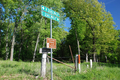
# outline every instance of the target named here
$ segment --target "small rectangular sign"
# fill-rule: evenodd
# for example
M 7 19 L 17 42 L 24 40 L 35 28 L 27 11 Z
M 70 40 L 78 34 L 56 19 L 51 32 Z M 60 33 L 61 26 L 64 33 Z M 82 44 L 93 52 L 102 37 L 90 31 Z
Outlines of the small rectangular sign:
M 56 39 L 48 38 L 47 39 L 47 48 L 51 48 L 56 49 Z

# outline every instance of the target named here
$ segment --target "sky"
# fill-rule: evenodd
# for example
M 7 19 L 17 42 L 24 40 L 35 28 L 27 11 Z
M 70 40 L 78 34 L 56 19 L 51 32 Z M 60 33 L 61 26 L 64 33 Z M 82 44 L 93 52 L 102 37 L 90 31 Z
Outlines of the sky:
M 115 23 L 117 27 L 116 29 L 118 29 L 116 30 L 120 29 L 120 0 L 97 0 L 100 2 L 105 3 L 105 7 L 106 11 L 108 11 L 112 14 L 113 20 Z M 66 29 L 64 30 L 68 31 L 70 30 L 66 28 L 70 28 L 71 24 L 69 23 L 71 22 L 68 17 L 65 21 L 65 25 Z

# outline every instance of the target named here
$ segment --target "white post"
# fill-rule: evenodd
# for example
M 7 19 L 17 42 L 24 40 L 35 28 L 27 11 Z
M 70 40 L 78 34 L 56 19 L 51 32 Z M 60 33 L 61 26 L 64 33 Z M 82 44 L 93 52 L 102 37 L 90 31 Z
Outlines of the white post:
M 80 63 L 79 64 L 79 74 L 81 72 Z
M 45 78 L 46 76 L 46 62 L 47 52 L 45 52 L 42 54 L 42 58 L 41 69 L 41 77 Z
M 75 65 L 77 71 L 78 68 L 78 54 L 76 54 L 75 59 Z
M 88 53 L 86 53 L 86 62 L 88 62 Z
M 92 69 L 92 59 L 90 59 L 90 66 Z

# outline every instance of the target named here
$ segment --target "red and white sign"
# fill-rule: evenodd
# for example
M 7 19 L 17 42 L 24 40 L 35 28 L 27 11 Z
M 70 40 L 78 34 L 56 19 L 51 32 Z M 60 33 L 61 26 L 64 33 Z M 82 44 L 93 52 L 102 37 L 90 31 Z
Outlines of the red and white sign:
M 48 38 L 47 39 L 47 48 L 51 48 L 56 49 L 56 39 Z

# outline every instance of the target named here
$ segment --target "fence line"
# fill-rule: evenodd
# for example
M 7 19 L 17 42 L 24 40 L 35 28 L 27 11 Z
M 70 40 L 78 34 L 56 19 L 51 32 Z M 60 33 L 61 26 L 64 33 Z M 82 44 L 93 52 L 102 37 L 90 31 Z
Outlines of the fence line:
M 60 61 L 54 58 L 52 58 L 54 60 L 67 66 L 71 68 L 75 69 L 75 68 L 69 65 L 67 65 L 67 64 Z M 51 58 L 50 56 L 47 57 Z

